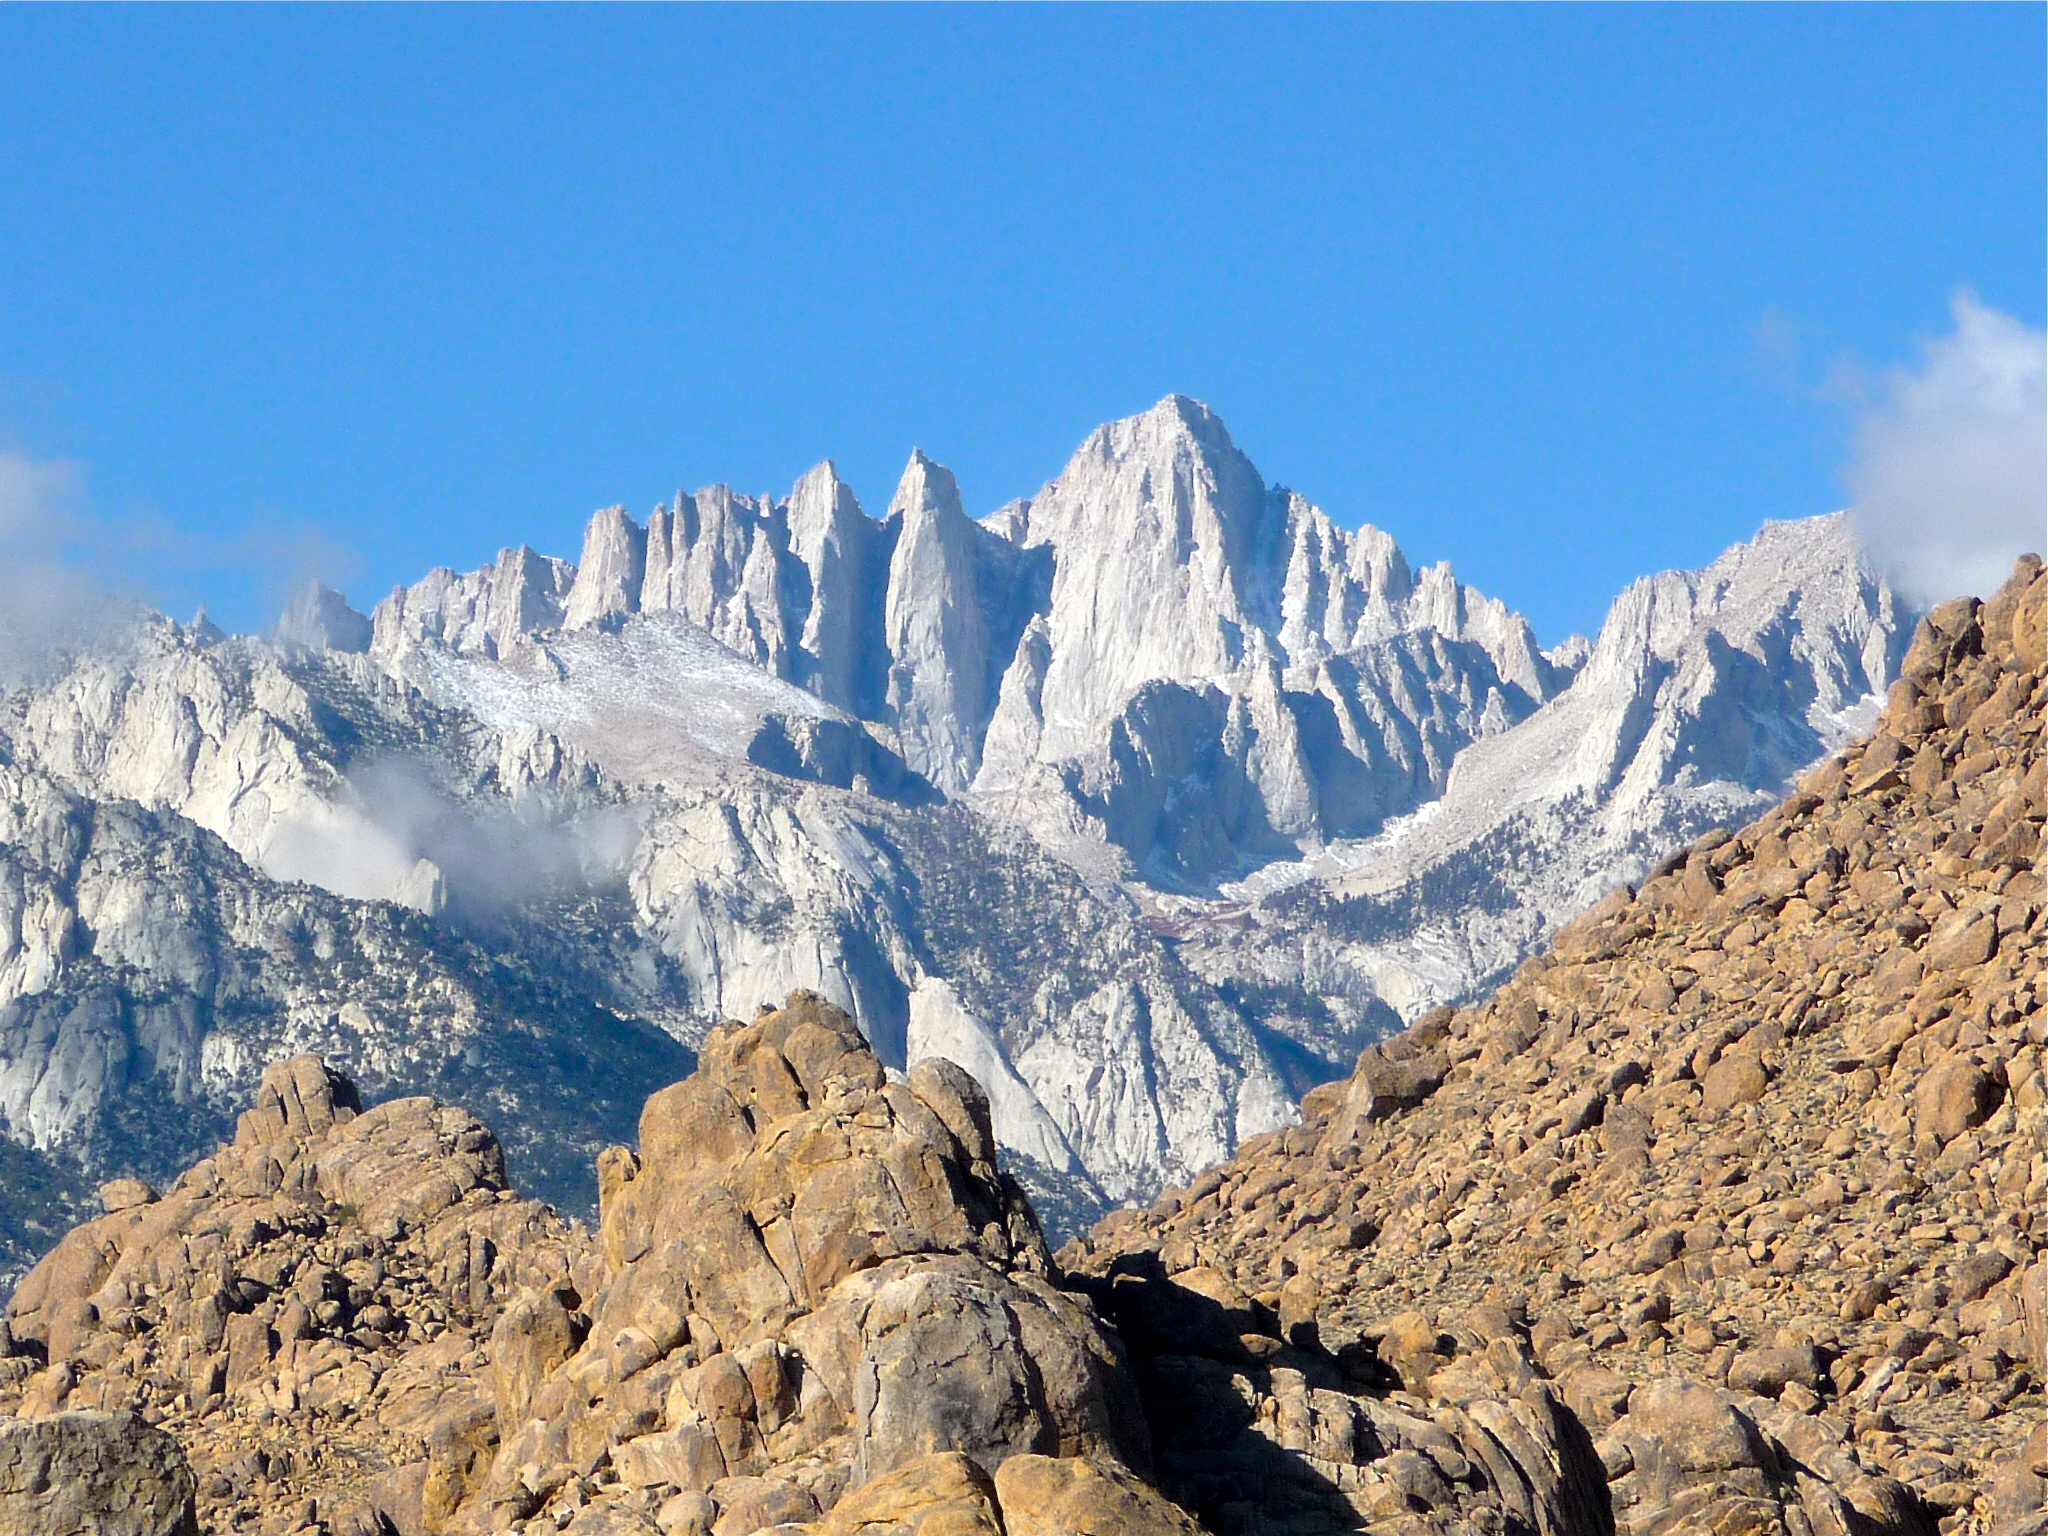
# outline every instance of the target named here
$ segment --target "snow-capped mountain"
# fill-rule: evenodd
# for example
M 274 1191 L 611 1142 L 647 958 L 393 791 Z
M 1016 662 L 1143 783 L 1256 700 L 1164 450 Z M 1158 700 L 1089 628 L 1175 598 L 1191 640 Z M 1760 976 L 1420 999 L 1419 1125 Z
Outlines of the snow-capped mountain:
M 974 520 L 946 468 L 915 452 L 883 518 L 870 517 L 827 463 L 778 500 L 709 487 L 635 519 L 619 507 L 595 515 L 576 564 L 519 548 L 466 575 L 439 569 L 362 616 L 331 592 L 308 592 L 268 641 L 153 623 L 3 702 L 11 827 L 0 840 L 0 1111 L 16 1141 L 119 1160 L 94 1130 L 129 1104 L 181 1103 L 201 1140 L 267 1054 L 312 1040 L 388 1092 L 424 1083 L 449 1060 L 512 1063 L 464 1041 L 509 1027 L 534 1059 L 612 1049 L 620 1071 L 661 1071 L 711 1023 L 808 986 L 850 1009 L 892 1066 L 946 1054 L 989 1085 L 1001 1137 L 1040 1186 L 1087 1204 L 1143 1197 L 1293 1118 L 1296 1098 L 1396 1020 L 1512 966 L 1564 917 L 1710 824 L 1739 820 L 1857 727 L 1897 665 L 1907 623 L 1838 518 L 1774 525 L 1703 572 L 1651 576 L 1620 596 L 1598 638 L 1542 650 L 1526 621 L 1436 565 L 1416 571 L 1384 532 L 1346 529 L 1300 495 L 1268 484 L 1206 407 L 1178 397 L 1094 433 L 1039 494 Z M 276 927 L 322 931 L 331 974 L 376 977 L 362 998 L 303 979 Z M 553 1138 L 614 1134 L 597 1108 L 533 1102 L 530 1083 L 501 1086 Z M 117 897 L 68 872 L 101 826 L 123 828 Z
M 1439 796 L 1371 838 L 1333 844 L 1295 862 L 1276 862 L 1212 901 L 1171 903 L 1184 959 L 1219 983 L 1297 987 L 1342 1013 L 1388 1002 L 1406 1016 L 1497 982 L 1559 925 L 1623 881 L 1638 881 L 1665 853 L 1710 829 L 1754 817 L 1801 768 L 1869 730 L 1912 628 L 1882 580 L 1863 570 L 1846 516 L 1768 525 L 1699 573 L 1669 572 L 1640 580 L 1618 597 L 1571 684 L 1516 727 L 1476 742 L 1459 756 Z

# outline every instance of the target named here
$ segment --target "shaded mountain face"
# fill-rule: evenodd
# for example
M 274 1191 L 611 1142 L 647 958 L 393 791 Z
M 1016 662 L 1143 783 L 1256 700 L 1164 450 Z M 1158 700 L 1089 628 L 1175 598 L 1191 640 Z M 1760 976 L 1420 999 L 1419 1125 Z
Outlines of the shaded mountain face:
M 119 799 L 87 800 L 39 770 L 0 764 L 0 891 L 9 939 L 0 973 L 0 1110 L 19 1149 L 7 1182 L 8 1220 L 0 1229 L 0 1269 L 17 1274 L 47 1245 L 49 1224 L 76 1210 L 80 1176 L 170 1177 L 229 1130 L 248 1080 L 270 1060 L 310 1047 L 348 1058 L 371 1093 L 460 1092 L 511 1111 L 507 1148 L 523 1178 L 572 1210 L 588 1204 L 596 1190 L 583 1166 L 611 1129 L 629 1126 L 646 1077 L 686 1067 L 690 1053 L 666 1032 L 616 1012 L 614 978 L 634 962 L 607 933 L 617 900 L 597 891 L 553 900 L 520 919 L 553 935 L 524 945 L 489 946 L 395 903 L 350 901 L 312 887 L 269 880 L 192 820 Z
M 22 797 L 65 796 L 81 826 L 129 829 L 118 895 L 87 899 L 27 809 L 4 844 L 21 892 L 0 928 L 6 1128 L 57 1180 L 114 1171 L 110 1116 L 211 1127 L 276 1050 L 316 1046 L 378 1093 L 438 1082 L 386 1060 L 496 1062 L 444 1018 L 510 1019 L 535 1061 L 602 1049 L 635 1082 L 720 1020 L 805 987 L 849 1011 L 892 1070 L 941 1054 L 978 1075 L 1019 1172 L 1063 1223 L 1187 1177 L 1296 1117 L 1300 1094 L 1344 1070 L 1363 1043 L 1513 967 L 1567 916 L 1697 832 L 1754 814 L 1796 771 L 1858 730 L 1894 670 L 1906 622 L 1837 519 L 1773 525 L 1704 572 L 1650 577 L 1619 598 L 1599 637 L 1542 651 L 1523 619 L 1434 566 L 1416 570 L 1380 530 L 1346 531 L 1301 496 L 1267 484 L 1208 409 L 1179 397 L 1095 432 L 1039 494 L 975 521 L 945 467 L 916 453 L 883 519 L 870 518 L 827 463 L 778 500 L 715 487 L 676 497 L 642 524 L 617 507 L 594 517 L 578 564 L 516 548 L 477 572 L 436 571 L 360 616 L 332 593 L 308 593 L 268 642 L 156 622 L 3 699 L 0 733 Z M 270 913 L 318 908 L 357 975 L 375 1026 L 312 1026 L 351 1000 L 343 983 L 309 991 L 285 945 L 266 966 L 205 959 L 264 945 Z M 542 1109 L 509 1067 L 492 1100 L 517 1167 L 526 1134 L 601 1139 L 611 1111 L 566 1094 Z M 102 966 L 127 966 L 117 1013 L 95 1012 Z
M 1771 525 L 1700 573 L 1667 573 L 1637 583 L 1618 598 L 1570 685 L 1512 729 L 1478 740 L 1459 756 L 1437 796 L 1375 838 L 1336 843 L 1297 863 L 1276 863 L 1209 903 L 1183 907 L 1184 959 L 1218 983 L 1297 983 L 1326 997 L 1383 999 L 1411 1018 L 1429 1006 L 1467 996 L 1511 971 L 1543 936 L 1624 879 L 1638 879 L 1674 845 L 1767 807 L 1797 771 L 1868 727 L 1906 641 L 1905 617 L 1881 581 L 1862 570 L 1847 520 L 1837 517 Z

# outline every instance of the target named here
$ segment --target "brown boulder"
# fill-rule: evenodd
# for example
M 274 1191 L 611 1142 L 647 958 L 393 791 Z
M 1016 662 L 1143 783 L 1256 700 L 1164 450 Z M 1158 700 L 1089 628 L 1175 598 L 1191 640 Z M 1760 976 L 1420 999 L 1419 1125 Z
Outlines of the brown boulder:
M 588 1507 L 577 1514 L 565 1529 L 564 1536 L 666 1536 L 657 1523 L 634 1511 L 610 1505 Z
M 957 1452 L 944 1452 L 915 1459 L 843 1496 L 826 1517 L 811 1528 L 816 1536 L 1004 1536 L 992 1479 L 971 1459 Z
M 1714 1389 L 1681 1378 L 1666 1378 L 1639 1386 L 1631 1396 L 1626 1421 L 1630 1435 L 1655 1439 L 1669 1458 L 1688 1472 L 1698 1472 L 1764 1466 L 1769 1455 L 1756 1425 Z
M 1737 1051 L 1724 1056 L 1708 1069 L 1702 1084 L 1702 1110 L 1709 1114 L 1720 1114 L 1740 1104 L 1756 1102 L 1762 1098 L 1768 1085 L 1768 1079 L 1760 1060 L 1746 1051 Z
M 1364 1048 L 1356 1066 L 1348 1098 L 1353 1124 L 1377 1122 L 1420 1104 L 1442 1084 L 1449 1064 L 1441 1050 L 1419 1046 L 1405 1034 Z
M 1945 1143 L 1984 1122 L 1995 1110 L 2002 1096 L 2002 1087 L 1991 1073 L 1965 1056 L 1952 1056 L 1938 1063 L 1923 1076 L 1914 1092 L 1915 1129 Z
M 309 1137 L 360 1114 L 362 1104 L 354 1086 L 347 1078 L 329 1069 L 317 1055 L 304 1054 L 271 1064 L 263 1074 L 254 1106 L 239 1117 L 234 1146 L 241 1148 Z
M 1387 1319 L 1377 1346 L 1378 1355 L 1408 1390 L 1419 1395 L 1427 1394 L 1430 1377 L 1445 1363 L 1445 1345 L 1437 1329 L 1424 1314 L 1418 1311 L 1407 1311 Z
M 1994 915 L 1981 912 L 1953 912 L 1942 918 L 1933 929 L 1922 953 L 1927 969 L 1935 971 L 1955 971 L 1981 964 L 1990 959 L 1998 947 L 1998 926 Z
M 958 1451 L 989 1470 L 1011 1455 L 1044 1447 L 1052 1428 L 1034 1398 L 1034 1371 L 1003 1292 L 979 1277 L 914 1270 L 886 1283 L 875 1296 L 863 1320 L 862 1366 L 855 1386 L 856 1432 L 855 1481 L 864 1482 L 916 1458 L 943 1451 Z
M 739 1475 L 714 1484 L 709 1493 L 721 1510 L 712 1527 L 712 1536 L 752 1536 L 756 1532 L 812 1521 L 819 1513 L 816 1499 L 805 1489 L 786 1479 Z
M 1950 1303 L 1959 1306 L 1978 1300 L 2007 1277 L 2014 1267 L 2011 1259 L 1996 1250 L 1987 1250 L 1962 1261 L 1956 1268 L 1950 1287 Z
M 1189 1516 L 1122 1466 L 1078 1458 L 1057 1459 L 1038 1455 L 1018 1455 L 1004 1462 L 996 1472 L 995 1483 L 1007 1536 L 1199 1536 L 1200 1528 Z
M 154 1202 L 160 1198 L 157 1190 L 145 1181 L 133 1178 L 117 1178 L 102 1185 L 97 1192 L 103 1212 L 110 1215 Z
M 582 1342 L 583 1325 L 560 1292 L 551 1289 L 521 1294 L 501 1315 L 492 1333 L 491 1354 L 496 1421 L 501 1436 L 508 1437 L 525 1419 L 536 1392 L 549 1373 L 566 1360 Z
M 1760 1348 L 1737 1354 L 1729 1366 L 1728 1385 L 1734 1390 L 1776 1399 L 1788 1384 L 1796 1383 L 1810 1390 L 1817 1390 L 1824 1378 L 1820 1357 L 1811 1344 Z
M 934 1057 L 921 1062 L 908 1074 L 908 1086 L 933 1112 L 959 1142 L 972 1161 L 993 1168 L 997 1155 L 990 1102 L 981 1084 L 962 1068 L 946 1058 Z
M 2048 666 L 2048 582 L 2044 582 L 2037 568 L 2030 584 L 2015 600 L 2011 621 L 2011 644 L 2018 659 L 2030 670 L 2039 672 Z
M 1650 1274 L 1676 1261 L 1685 1250 L 1686 1236 L 1684 1229 L 1674 1226 L 1665 1226 L 1654 1230 L 1645 1235 L 1637 1249 L 1632 1267 L 1636 1273 Z
M 1605 1367 L 1586 1365 L 1569 1371 L 1559 1384 L 1566 1403 L 1579 1418 L 1596 1431 L 1608 1428 L 1627 1412 L 1633 1386 L 1626 1376 Z

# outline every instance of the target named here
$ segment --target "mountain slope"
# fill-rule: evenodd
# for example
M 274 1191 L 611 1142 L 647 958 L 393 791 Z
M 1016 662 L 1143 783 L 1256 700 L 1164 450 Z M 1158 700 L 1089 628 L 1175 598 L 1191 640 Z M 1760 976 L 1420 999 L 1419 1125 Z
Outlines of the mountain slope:
M 1383 999 L 1411 1019 L 1435 1004 L 1463 999 L 1507 973 L 1559 924 L 1622 879 L 1638 879 L 1674 845 L 1762 810 L 1801 769 L 1866 729 L 1906 641 L 1904 618 L 1884 584 L 1861 569 L 1849 521 L 1840 516 L 1774 525 L 1699 573 L 1667 573 L 1638 582 L 1617 599 L 1587 659 L 1568 686 L 1518 725 L 1477 741 L 1458 757 L 1440 796 L 1379 838 L 1335 846 L 1304 862 L 1274 865 L 1230 892 L 1231 901 L 1174 906 L 1190 965 L 1218 983 L 1296 984 L 1329 998 Z
M 14 1139 L 54 1159 L 52 1178 L 167 1177 L 217 1142 L 265 1061 L 308 1047 L 347 1057 L 372 1093 L 434 1089 L 497 1105 L 512 1127 L 508 1148 L 523 1178 L 575 1210 L 595 1195 L 579 1165 L 629 1118 L 647 1077 L 677 1071 L 690 1057 L 668 1035 L 606 1007 L 606 989 L 544 942 L 492 952 L 401 906 L 346 900 L 312 888 L 271 882 L 191 821 L 118 800 L 89 801 L 32 769 L 0 764 L 0 1110 Z M 551 913 L 564 930 L 601 925 L 607 903 L 592 897 Z M 48 1241 L 28 1233 L 0 1249 L 0 1266 L 17 1275 Z M 10 1199 L 32 1200 L 32 1190 L 9 1180 Z
M 155 620 L 0 700 L 12 760 L 91 807 L 133 801 L 164 839 L 213 832 L 246 864 L 247 902 L 293 907 L 300 881 L 353 901 L 412 908 L 424 975 L 502 965 L 689 1048 L 717 1021 L 805 987 L 846 1008 L 899 1072 L 927 1051 L 966 1061 L 992 1093 L 997 1129 L 1058 1219 L 1149 1194 L 1295 1118 L 1301 1093 L 1344 1070 L 1364 1042 L 1514 966 L 1570 912 L 1704 828 L 1750 815 L 1854 724 L 1854 700 L 1887 682 L 1903 621 L 1836 519 L 1775 526 L 1702 573 L 1665 573 L 1624 594 L 1597 644 L 1541 652 L 1525 621 L 1435 566 L 1416 571 L 1384 532 L 1347 532 L 1301 496 L 1268 484 L 1206 407 L 1178 397 L 1094 433 L 1039 494 L 975 522 L 944 466 L 915 454 L 884 520 L 870 519 L 827 463 L 778 500 L 715 487 L 679 495 L 642 524 L 617 507 L 593 517 L 577 565 L 516 548 L 475 573 L 434 572 L 361 617 L 332 593 L 309 593 L 269 643 Z M 8 1134 L 47 1153 L 162 1074 L 121 1074 L 109 1061 L 80 1069 L 93 1110 L 59 1124 L 23 1109 Z M 86 995 L 92 955 L 57 951 L 19 994 L 60 1015 Z M 137 910 L 213 913 L 175 866 L 143 862 Z M 247 1092 L 255 1059 L 238 1057 L 208 1091 Z
M 1061 1259 L 1106 1278 L 1146 1253 L 1184 1285 L 1232 1286 L 1333 1349 L 1363 1343 L 1422 1402 L 1456 1402 L 1467 1358 L 1501 1343 L 1525 1350 L 1597 1438 L 1621 1531 L 1826 1529 L 1819 1484 L 1833 1482 L 1863 1520 L 1977 1531 L 2040 1512 L 2044 1490 L 2036 1438 L 2048 1361 L 2048 1163 L 2043 1066 L 2048 919 L 2038 865 L 2047 797 L 2041 736 L 2048 697 L 2048 577 L 2030 556 L 1991 603 L 1946 603 L 1921 624 L 1874 736 L 1809 775 L 1790 799 L 1734 835 L 1714 834 L 1664 862 L 1638 891 L 1617 889 L 1481 1005 L 1432 1011 L 1412 1029 L 1366 1051 L 1350 1081 L 1310 1095 L 1303 1125 L 1247 1146 L 1234 1162 L 1143 1211 L 1116 1212 Z M 1216 1458 L 1196 1441 L 1183 1468 L 1197 1483 Z M 1737 1435 L 1721 1457 L 1701 1437 L 1714 1425 Z

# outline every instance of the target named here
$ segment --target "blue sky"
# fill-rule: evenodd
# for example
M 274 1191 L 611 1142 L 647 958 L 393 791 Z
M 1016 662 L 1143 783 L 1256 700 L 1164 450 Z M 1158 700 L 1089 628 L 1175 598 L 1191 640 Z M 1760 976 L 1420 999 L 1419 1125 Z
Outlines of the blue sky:
M 234 628 L 265 623 L 281 583 L 318 566 L 363 605 L 436 564 L 472 567 L 514 541 L 573 557 L 590 510 L 621 500 L 642 516 L 681 483 L 777 492 L 828 456 L 879 513 L 913 444 L 954 467 L 974 511 L 1035 490 L 1094 425 L 1179 390 L 1208 401 L 1263 470 L 1353 524 L 1368 520 L 1530 614 L 1546 642 L 1595 625 L 1614 591 L 1645 570 L 1702 563 L 1761 522 L 1839 506 L 1856 411 L 1845 376 L 1915 360 L 1921 341 L 1950 332 L 1956 291 L 2039 328 L 2044 291 L 2044 15 L 2041 6 L 1080 8 L 0 8 L 0 445 L 100 552 L 103 568 L 184 616 L 201 600 Z

